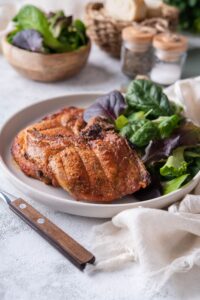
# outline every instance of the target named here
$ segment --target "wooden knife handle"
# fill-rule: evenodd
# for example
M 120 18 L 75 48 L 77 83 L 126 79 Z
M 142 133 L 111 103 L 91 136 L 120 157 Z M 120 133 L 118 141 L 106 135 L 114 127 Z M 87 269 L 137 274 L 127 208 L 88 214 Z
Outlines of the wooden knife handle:
M 10 209 L 15 213 L 29 225 L 38 233 L 43 237 L 66 257 L 75 265 L 82 271 L 87 263 L 93 263 L 95 260 L 95 256 L 79 244 L 62 230 L 41 214 L 36 210 L 29 204 L 22 199 L 18 199 L 13 201 L 9 204 Z

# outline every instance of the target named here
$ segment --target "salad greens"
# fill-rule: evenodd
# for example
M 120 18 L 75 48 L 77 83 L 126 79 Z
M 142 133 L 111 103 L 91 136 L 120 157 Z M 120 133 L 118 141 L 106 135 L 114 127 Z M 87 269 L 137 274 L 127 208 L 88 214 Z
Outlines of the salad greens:
M 27 5 L 22 7 L 18 13 L 13 19 L 15 24 L 15 28 L 8 36 L 8 42 L 21 48 L 31 51 L 45 53 L 57 53 L 71 51 L 75 50 L 82 46 L 87 44 L 88 40 L 86 34 L 86 30 L 84 24 L 79 20 L 73 21 L 71 16 L 66 17 L 63 11 L 60 11 L 46 15 L 43 11 L 36 7 L 32 5 Z
M 115 129 L 133 146 L 141 157 L 146 167 L 151 175 L 151 183 L 149 187 L 136 193 L 137 198 L 143 200 L 169 193 L 176 190 L 193 178 L 200 170 L 200 128 L 187 120 L 182 114 L 182 108 L 174 103 L 170 102 L 168 98 L 163 92 L 161 87 L 147 80 L 135 80 L 130 83 L 124 100 L 124 98 L 120 92 L 114 91 L 104 96 L 99 98 L 88 108 L 84 111 L 84 118 L 86 122 L 91 118 L 97 116 L 102 116 L 106 118 L 115 125 Z

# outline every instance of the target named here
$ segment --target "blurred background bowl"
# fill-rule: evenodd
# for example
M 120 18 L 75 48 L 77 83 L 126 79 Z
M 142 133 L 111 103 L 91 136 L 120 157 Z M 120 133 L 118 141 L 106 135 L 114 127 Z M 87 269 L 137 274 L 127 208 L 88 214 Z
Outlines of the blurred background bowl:
M 22 75 L 28 78 L 36 81 L 47 82 L 52 82 L 61 80 L 72 77 L 80 72 L 87 62 L 91 47 L 91 42 L 89 41 L 87 45 L 83 46 L 76 50 L 72 52 L 68 52 L 56 54 L 44 54 L 31 52 L 17 47 L 10 44 L 5 36 L 2 41 L 2 47 L 4 56 L 13 68 Z

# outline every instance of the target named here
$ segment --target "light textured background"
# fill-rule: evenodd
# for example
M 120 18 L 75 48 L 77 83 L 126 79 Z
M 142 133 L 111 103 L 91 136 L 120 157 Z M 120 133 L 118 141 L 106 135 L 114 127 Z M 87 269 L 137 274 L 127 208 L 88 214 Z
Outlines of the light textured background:
M 99 300 L 131 300 L 150 299 L 146 295 L 144 281 L 139 272 L 135 263 L 131 269 L 108 274 L 98 274 L 93 277 L 89 277 L 75 268 L 61 255 L 10 211 L 0 201 L 0 300 L 86 300 L 90 299 Z M 86 68 L 75 79 L 53 84 L 46 84 L 29 81 L 18 75 L 0 55 L 0 125 L 4 122 L 9 116 L 21 108 L 45 98 L 83 91 L 107 91 L 118 88 L 127 81 L 120 72 L 120 65 L 118 61 L 110 58 L 93 46 L 92 55 Z M 103 220 L 88 219 L 55 212 L 50 209 L 28 199 L 31 203 L 54 222 L 90 249 L 89 238 L 92 226 L 103 222 Z M 192 274 L 182 274 L 174 278 L 163 290 L 161 294 L 155 296 L 154 299 L 183 299 L 192 300 L 199 299 L 200 287 L 199 283 L 200 273 L 198 269 Z M 3 173 L 0 169 L 0 187 L 18 196 L 22 196 L 14 187 L 9 184 L 9 180 L 5 178 Z M 2 143 L 7 141 L 0 141 Z
M 108 274 L 100 274 L 90 277 L 74 268 L 68 261 L 10 211 L 0 201 L 0 300 L 86 300 L 90 299 L 97 300 L 132 300 L 149 299 L 145 293 L 146 289 L 144 281 L 137 268 L 135 263 L 131 269 Z M 126 83 L 127 79 L 121 74 L 119 62 L 110 58 L 94 46 L 89 62 L 86 68 L 74 79 L 54 84 L 45 84 L 28 81 L 17 74 L 0 55 L 0 126 L 10 116 L 21 108 L 45 98 L 83 91 L 109 91 Z M 32 204 L 59 226 L 90 249 L 89 238 L 92 226 L 103 222 L 103 220 L 88 219 L 55 212 L 50 209 L 28 199 Z M 200 273 L 197 268 L 194 273 L 182 274 L 173 278 L 160 294 L 156 295 L 153 299 L 180 299 L 195 300 L 199 299 L 200 289 L 199 281 Z M 184 74 L 195 75 L 195 70 L 200 73 L 198 62 L 198 51 L 194 51 Z M 0 187 L 18 196 L 22 196 L 9 182 L 0 169 Z M 6 143 L 2 139 L 0 143 Z

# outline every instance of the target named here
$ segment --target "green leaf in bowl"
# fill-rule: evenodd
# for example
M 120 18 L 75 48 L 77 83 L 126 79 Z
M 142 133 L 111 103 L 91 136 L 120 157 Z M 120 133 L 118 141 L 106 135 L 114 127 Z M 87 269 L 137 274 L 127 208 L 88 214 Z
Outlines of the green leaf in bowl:
M 50 30 L 48 21 L 46 16 L 41 10 L 36 7 L 32 5 L 27 5 L 22 7 L 18 14 L 14 17 L 13 21 L 15 21 L 21 29 L 25 30 L 26 29 L 33 29 L 39 32 L 43 37 L 45 45 L 51 48 L 60 52 L 68 51 L 69 49 L 68 45 L 66 45 L 62 43 L 55 38 L 54 37 Z

